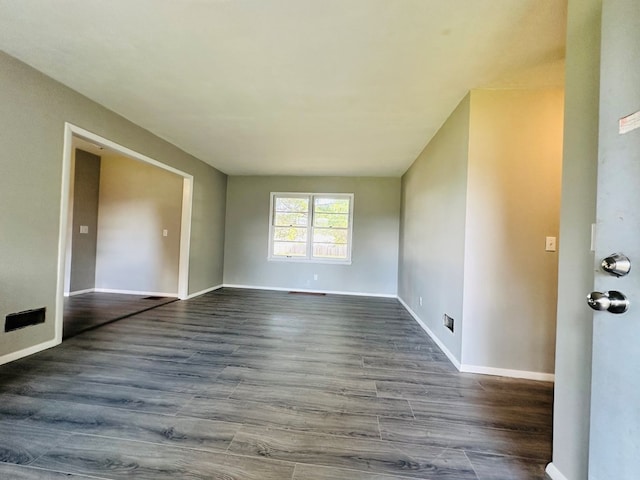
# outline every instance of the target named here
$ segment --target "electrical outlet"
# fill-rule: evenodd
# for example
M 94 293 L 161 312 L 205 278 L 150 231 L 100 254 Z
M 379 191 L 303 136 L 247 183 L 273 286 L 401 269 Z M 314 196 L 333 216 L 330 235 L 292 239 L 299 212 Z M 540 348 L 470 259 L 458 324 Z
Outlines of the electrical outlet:
M 318 274 L 314 274 L 314 281 L 317 281 L 319 277 Z
M 443 317 L 443 322 L 444 326 L 450 330 L 452 332 L 454 332 L 454 319 L 446 314 L 444 314 Z

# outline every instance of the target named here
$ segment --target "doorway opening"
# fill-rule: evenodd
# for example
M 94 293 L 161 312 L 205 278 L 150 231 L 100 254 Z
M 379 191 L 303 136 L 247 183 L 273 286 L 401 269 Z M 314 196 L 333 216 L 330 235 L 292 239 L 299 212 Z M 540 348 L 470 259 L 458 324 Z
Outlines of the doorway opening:
M 193 177 L 188 174 L 72 124 L 66 123 L 65 127 L 60 228 L 55 334 L 57 344 L 68 336 L 65 331 L 65 302 L 85 295 L 85 302 L 74 300 L 76 305 L 91 305 L 90 295 L 113 296 L 116 305 L 131 304 L 133 309 L 142 310 L 188 296 L 189 248 L 190 239 Z M 76 176 L 76 153 L 83 155 L 81 176 L 87 177 L 86 183 L 91 184 L 88 203 L 93 205 L 95 212 L 90 214 L 87 221 L 74 222 L 74 199 L 79 193 L 74 191 Z M 121 308 L 102 319 L 109 321 L 128 316 Z M 72 265 L 73 255 L 83 259 Z M 87 328 L 95 326 L 96 322 L 88 321 Z M 72 240 L 78 248 L 72 254 Z M 98 218 L 98 202 L 102 203 Z M 140 261 L 145 256 L 147 263 Z M 79 217 L 76 203 L 75 213 Z

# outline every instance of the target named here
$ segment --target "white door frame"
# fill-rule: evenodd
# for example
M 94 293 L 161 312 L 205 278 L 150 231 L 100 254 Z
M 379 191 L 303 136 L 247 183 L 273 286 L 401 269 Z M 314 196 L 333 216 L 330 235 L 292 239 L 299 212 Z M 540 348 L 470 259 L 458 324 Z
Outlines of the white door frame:
M 68 122 L 65 122 L 64 137 L 60 218 L 58 248 L 56 303 L 55 314 L 55 341 L 59 344 L 62 340 L 64 304 L 65 266 L 67 242 L 67 229 L 70 205 L 69 201 L 71 181 L 71 165 L 73 142 L 73 136 L 82 138 L 90 142 L 104 147 L 128 157 L 157 167 L 178 175 L 183 178 L 182 218 L 181 225 L 178 282 L 178 298 L 186 299 L 188 295 L 189 259 L 191 231 L 191 219 L 193 195 L 193 176 L 137 152 Z

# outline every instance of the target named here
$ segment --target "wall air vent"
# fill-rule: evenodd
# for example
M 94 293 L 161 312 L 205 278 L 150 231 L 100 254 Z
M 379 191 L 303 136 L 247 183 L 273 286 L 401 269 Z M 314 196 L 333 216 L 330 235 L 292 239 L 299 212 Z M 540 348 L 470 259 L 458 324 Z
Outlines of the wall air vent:
M 443 317 L 443 322 L 444 326 L 450 330 L 452 332 L 454 332 L 454 319 L 446 314 L 444 314 Z
M 7 315 L 5 319 L 5 326 L 4 331 L 8 332 L 20 329 L 28 326 L 40 324 L 45 322 L 46 308 L 41 308 L 14 313 Z

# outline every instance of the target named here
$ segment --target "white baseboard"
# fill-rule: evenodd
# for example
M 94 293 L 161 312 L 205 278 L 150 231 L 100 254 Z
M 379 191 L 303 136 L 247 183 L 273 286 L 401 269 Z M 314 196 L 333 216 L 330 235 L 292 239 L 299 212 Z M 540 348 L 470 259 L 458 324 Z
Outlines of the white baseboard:
M 405 308 L 440 348 L 460 372 L 481 374 L 543 381 L 554 382 L 555 374 L 508 369 L 461 364 L 424 322 L 418 316 L 408 305 L 402 298 L 398 297 L 398 299 Z
M 553 480 L 568 480 L 555 466 L 552 462 L 547 465 L 546 470 L 545 470 L 548 476 Z
M 62 342 L 54 339 L 46 342 L 23 349 L 6 355 L 0 356 L 0 365 L 2 365 L 19 359 L 39 352 L 58 345 Z
M 83 294 L 91 293 L 95 292 L 95 289 L 93 288 L 89 288 L 91 289 L 87 289 L 70 292 L 65 293 L 64 297 L 70 297 Z
M 295 287 L 284 288 L 282 287 L 260 286 L 250 285 L 228 284 L 224 283 L 222 287 L 261 290 L 302 292 L 305 293 L 320 293 L 336 295 L 361 296 L 371 297 L 392 298 L 397 298 L 397 295 L 393 294 L 370 293 L 366 292 L 335 291 L 331 290 L 311 289 L 302 289 Z
M 209 292 L 217 290 L 223 287 L 222 283 L 221 285 L 214 286 L 194 293 L 189 294 L 185 299 L 189 299 L 209 293 Z
M 136 291 L 115 289 L 95 288 L 93 292 L 100 293 L 112 293 L 121 294 L 140 295 L 151 296 L 174 297 L 178 297 L 178 294 L 174 292 L 172 293 L 160 292 L 140 291 Z
M 528 371 L 508 369 L 489 367 L 463 364 L 461 364 L 460 372 L 481 374 L 507 377 L 533 380 L 540 381 L 554 382 L 555 378 L 554 374 L 539 372 Z
M 442 342 L 434 333 L 419 317 L 408 305 L 403 299 L 398 296 L 397 298 L 404 307 L 411 315 L 416 321 L 446 355 L 456 368 L 460 371 L 461 365 L 458 359 L 454 355 Z

